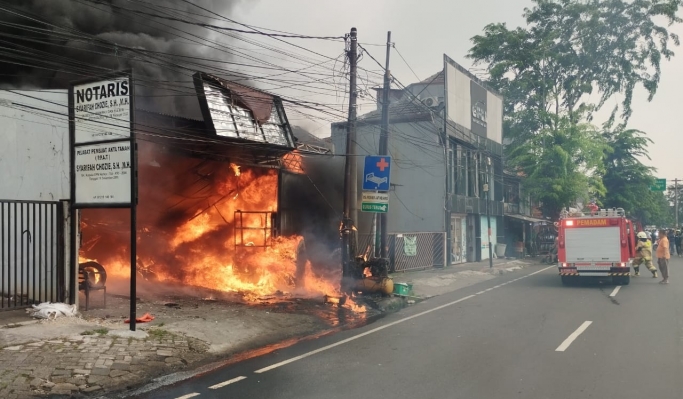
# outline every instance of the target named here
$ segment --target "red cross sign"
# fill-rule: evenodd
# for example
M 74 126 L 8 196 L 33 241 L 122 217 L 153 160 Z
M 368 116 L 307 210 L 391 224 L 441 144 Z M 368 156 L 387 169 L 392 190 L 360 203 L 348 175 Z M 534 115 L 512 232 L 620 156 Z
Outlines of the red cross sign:
M 385 168 L 389 167 L 389 163 L 386 162 L 385 158 L 381 158 L 379 162 L 375 165 L 379 168 L 380 171 L 384 172 Z
M 365 157 L 362 189 L 366 191 L 390 191 L 391 157 L 386 155 L 370 155 Z

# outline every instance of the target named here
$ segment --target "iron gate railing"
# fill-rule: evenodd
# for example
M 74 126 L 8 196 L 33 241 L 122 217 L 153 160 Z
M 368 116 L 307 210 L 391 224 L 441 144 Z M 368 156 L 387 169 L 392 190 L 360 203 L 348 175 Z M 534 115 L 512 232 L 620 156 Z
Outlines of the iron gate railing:
M 62 301 L 64 297 L 64 242 L 63 225 L 64 215 L 63 206 L 60 202 L 0 200 L 0 310 L 10 310 L 29 306 L 33 304 L 48 301 Z
M 398 272 L 412 270 L 420 270 L 435 267 L 445 267 L 444 245 L 445 241 L 445 233 L 441 232 L 428 232 L 426 233 L 413 233 L 389 234 L 388 239 L 389 249 L 388 254 L 390 258 L 390 272 Z M 367 248 L 371 246 L 374 236 L 366 234 L 358 236 L 359 251 L 363 253 Z M 405 237 L 416 240 L 415 245 L 415 254 L 406 254 Z
M 272 240 L 275 235 L 274 220 L 274 213 L 269 211 L 244 211 L 238 210 L 234 212 L 234 220 L 235 232 L 234 236 L 235 244 L 235 248 L 242 247 L 255 247 L 266 248 L 272 246 Z

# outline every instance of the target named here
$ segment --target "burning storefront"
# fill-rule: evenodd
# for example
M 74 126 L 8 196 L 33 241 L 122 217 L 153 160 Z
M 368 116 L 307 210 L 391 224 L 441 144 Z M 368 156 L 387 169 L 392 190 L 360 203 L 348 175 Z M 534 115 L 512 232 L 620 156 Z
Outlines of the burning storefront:
M 338 296 L 341 275 L 336 226 L 340 204 L 329 203 L 306 172 L 306 164 L 319 163 L 310 169 L 331 171 L 336 165 L 330 158 L 303 157 L 296 149 L 296 143 L 279 98 L 205 74 L 197 73 L 195 82 L 204 122 L 141 111 L 137 112 L 138 177 L 138 240 L 137 259 L 139 291 L 213 290 L 218 293 L 232 293 L 232 298 L 251 302 L 260 301 L 273 296 L 307 297 Z M 97 262 L 105 267 L 110 287 L 120 285 L 124 294 L 130 274 L 128 209 L 83 209 L 81 213 L 81 233 L 80 262 Z

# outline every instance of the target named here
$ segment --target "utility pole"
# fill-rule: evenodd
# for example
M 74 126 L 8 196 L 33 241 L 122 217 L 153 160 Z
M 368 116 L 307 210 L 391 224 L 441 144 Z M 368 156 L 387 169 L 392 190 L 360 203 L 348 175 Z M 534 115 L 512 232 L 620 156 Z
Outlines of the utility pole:
M 488 233 L 488 238 L 489 260 L 489 264 L 490 268 L 493 268 L 493 257 L 492 259 L 493 252 L 491 242 L 491 236 L 492 230 L 491 230 L 490 207 L 490 194 L 489 179 L 491 163 L 490 157 L 487 157 L 486 180 L 487 184 L 484 184 L 484 190 L 486 193 L 486 210 Z
M 344 184 L 344 201 L 342 227 L 342 267 L 343 275 L 341 288 L 343 292 L 349 292 L 352 287 L 352 265 L 355 260 L 355 247 L 354 242 L 356 238 L 354 231 L 354 224 L 357 219 L 357 169 L 356 148 L 356 124 L 357 76 L 357 30 L 354 26 L 349 34 L 350 46 L 347 54 L 349 59 L 350 73 L 349 102 L 349 109 L 347 125 L 346 150 Z
M 379 155 L 388 155 L 389 121 L 389 94 L 391 82 L 391 76 L 389 66 L 391 43 L 391 33 L 390 30 L 387 34 L 387 39 L 386 58 L 384 79 L 382 95 L 382 115 L 379 148 Z M 387 258 L 388 247 L 387 240 L 387 214 L 382 212 L 379 216 L 380 226 L 379 224 L 380 236 L 380 258 Z
M 674 180 L 675 184 L 675 188 L 674 192 L 675 196 L 674 203 L 675 201 L 675 226 L 677 230 L 679 226 L 679 222 L 678 193 L 678 183 L 679 179 L 675 178 Z

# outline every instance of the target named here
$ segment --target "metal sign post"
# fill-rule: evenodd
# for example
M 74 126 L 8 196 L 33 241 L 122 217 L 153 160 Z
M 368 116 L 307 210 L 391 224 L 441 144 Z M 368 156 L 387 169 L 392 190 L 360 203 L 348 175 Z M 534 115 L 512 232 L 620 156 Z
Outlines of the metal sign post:
M 78 209 L 91 208 L 131 208 L 131 284 L 130 329 L 135 332 L 136 304 L 136 221 L 137 186 L 136 150 L 134 130 L 134 100 L 132 71 L 123 71 L 118 73 L 71 83 L 69 89 L 69 115 L 71 176 L 71 226 L 72 240 L 75 240 L 77 230 L 75 213 Z M 70 301 L 75 302 L 78 291 L 75 279 L 72 272 Z M 73 266 L 78 264 L 78 256 L 75 245 L 71 245 L 71 258 Z
M 385 154 L 378 156 L 365 156 L 362 187 L 363 191 L 362 195 L 361 212 L 367 212 L 376 213 L 375 217 L 376 235 L 375 239 L 376 249 L 374 255 L 383 258 L 387 257 L 387 223 L 386 215 L 388 211 L 389 203 L 390 178 L 391 158 Z

